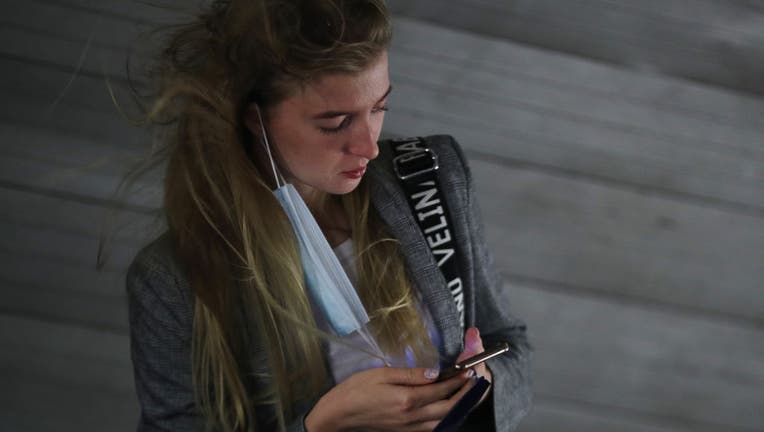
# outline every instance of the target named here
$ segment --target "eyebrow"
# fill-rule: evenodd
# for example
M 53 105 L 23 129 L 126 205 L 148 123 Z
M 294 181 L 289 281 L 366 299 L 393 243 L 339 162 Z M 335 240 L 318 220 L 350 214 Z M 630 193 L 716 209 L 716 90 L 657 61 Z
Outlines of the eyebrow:
M 326 119 L 338 117 L 353 114 L 352 112 L 338 111 L 326 111 L 313 116 L 314 119 Z M 392 90 L 392 86 L 390 86 L 384 94 L 374 105 L 378 104 L 386 98 L 390 94 Z

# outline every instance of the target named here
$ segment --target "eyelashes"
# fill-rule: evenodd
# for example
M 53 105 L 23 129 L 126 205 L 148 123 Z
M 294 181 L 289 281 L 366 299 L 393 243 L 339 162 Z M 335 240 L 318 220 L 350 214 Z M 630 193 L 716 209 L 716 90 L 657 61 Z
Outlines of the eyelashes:
M 319 127 L 319 130 L 323 133 L 327 135 L 336 134 L 342 131 L 348 127 L 352 122 L 353 116 L 348 114 L 343 120 L 337 127 L 331 128 Z M 390 109 L 385 105 L 380 107 L 376 107 L 370 112 L 373 114 L 377 114 L 386 112 Z
M 348 126 L 351 122 L 351 117 L 350 116 L 346 116 L 343 120 L 337 127 L 331 128 L 319 127 L 320 131 L 325 134 L 335 134 L 340 132 Z

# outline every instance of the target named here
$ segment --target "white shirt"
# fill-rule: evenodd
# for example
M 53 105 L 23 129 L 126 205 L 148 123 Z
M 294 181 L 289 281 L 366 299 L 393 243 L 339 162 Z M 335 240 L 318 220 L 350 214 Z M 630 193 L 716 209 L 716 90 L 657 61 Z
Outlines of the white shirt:
M 385 366 L 382 360 L 367 354 L 360 349 L 371 350 L 368 344 L 357 331 L 340 338 L 346 343 L 350 345 L 350 347 L 331 340 L 327 341 L 325 346 L 330 370 L 335 382 L 338 383 L 355 373 L 372 368 Z M 340 262 L 352 284 L 357 289 L 358 279 L 354 249 L 352 239 L 348 239 L 334 249 L 335 254 Z M 440 350 L 440 336 L 428 311 L 417 303 L 417 308 L 434 345 Z M 331 332 L 330 328 L 323 317 L 319 309 L 314 307 L 313 312 L 318 326 L 323 330 Z M 416 366 L 412 360 L 402 359 L 392 366 L 403 366 L 412 367 Z

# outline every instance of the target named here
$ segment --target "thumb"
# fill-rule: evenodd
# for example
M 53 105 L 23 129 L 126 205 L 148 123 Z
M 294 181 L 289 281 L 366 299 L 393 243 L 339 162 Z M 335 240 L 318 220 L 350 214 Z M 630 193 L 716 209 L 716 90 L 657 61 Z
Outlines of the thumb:
M 426 368 L 406 368 L 387 367 L 381 368 L 383 371 L 383 379 L 387 384 L 410 385 L 420 385 L 432 383 L 438 377 L 439 371 L 438 369 Z
M 480 336 L 479 331 L 476 327 L 469 327 L 465 333 L 464 344 L 464 350 L 457 359 L 457 362 L 461 361 L 480 353 L 484 351 L 482 340 Z

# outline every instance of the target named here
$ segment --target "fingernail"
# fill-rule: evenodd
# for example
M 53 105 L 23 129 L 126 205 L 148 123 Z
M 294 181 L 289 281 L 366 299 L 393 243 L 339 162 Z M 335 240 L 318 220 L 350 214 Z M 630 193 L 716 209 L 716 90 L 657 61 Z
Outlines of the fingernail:
M 430 379 L 437 378 L 437 377 L 439 374 L 439 370 L 437 369 L 426 369 L 424 373 L 425 378 Z
M 467 377 L 470 378 L 475 377 L 476 373 L 473 369 L 470 369 L 467 373 Z

